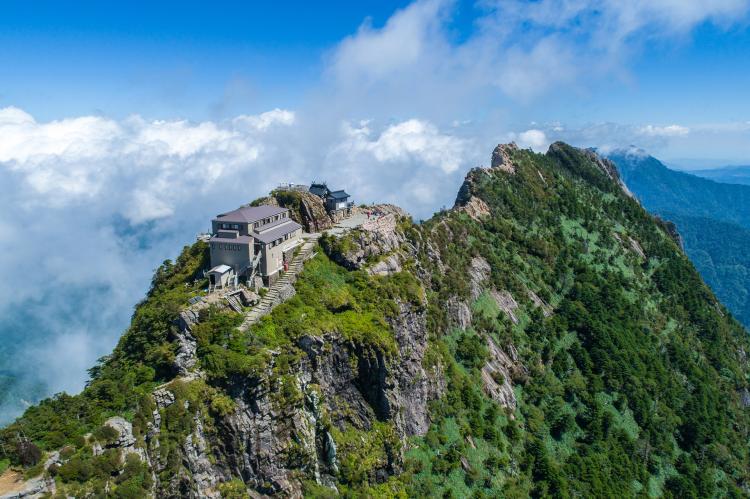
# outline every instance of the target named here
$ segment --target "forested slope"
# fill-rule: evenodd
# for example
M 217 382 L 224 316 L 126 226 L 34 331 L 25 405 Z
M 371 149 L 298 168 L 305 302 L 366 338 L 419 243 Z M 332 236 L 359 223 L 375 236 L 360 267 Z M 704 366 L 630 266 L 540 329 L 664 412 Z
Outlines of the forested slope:
M 656 159 L 642 152 L 616 151 L 609 156 L 617 165 L 629 187 L 649 211 L 675 223 L 683 238 L 685 250 L 704 279 L 712 288 L 719 298 L 746 327 L 750 327 L 750 282 L 748 262 L 750 247 L 747 243 L 750 226 L 750 186 L 725 184 L 686 173 L 670 170 Z

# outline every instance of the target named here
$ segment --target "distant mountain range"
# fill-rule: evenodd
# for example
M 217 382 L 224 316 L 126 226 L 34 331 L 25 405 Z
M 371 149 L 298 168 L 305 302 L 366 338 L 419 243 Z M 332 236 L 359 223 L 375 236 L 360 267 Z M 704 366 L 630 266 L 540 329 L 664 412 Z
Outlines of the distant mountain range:
M 733 166 L 711 169 L 690 171 L 694 175 L 713 180 L 717 182 L 733 184 L 739 184 L 750 185 L 750 165 L 746 165 L 744 166 Z
M 750 330 L 750 185 L 741 185 L 742 174 L 750 175 L 750 168 L 736 167 L 697 171 L 688 173 L 671 170 L 658 160 L 642 151 L 631 149 L 612 152 L 609 157 L 617 166 L 625 183 L 648 210 L 676 224 L 683 238 L 685 250 L 705 280 L 729 309 Z M 735 183 L 724 183 L 704 178 L 710 176 L 717 179 L 734 178 Z M 750 184 L 750 176 L 746 180 Z

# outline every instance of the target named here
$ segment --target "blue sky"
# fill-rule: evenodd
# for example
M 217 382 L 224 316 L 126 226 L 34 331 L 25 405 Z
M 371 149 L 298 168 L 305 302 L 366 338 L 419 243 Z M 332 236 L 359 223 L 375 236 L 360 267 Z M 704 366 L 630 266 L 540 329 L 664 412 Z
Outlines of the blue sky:
M 369 16 L 376 23 L 383 23 L 391 13 L 406 2 L 331 2 L 255 3 L 247 2 L 129 2 L 115 5 L 109 2 L 81 2 L 71 5 L 54 2 L 5 2 L 0 25 L 0 65 L 2 69 L 2 103 L 23 107 L 40 119 L 54 119 L 72 115 L 99 113 L 120 117 L 135 113 L 164 118 L 177 117 L 200 119 L 215 117 L 217 104 L 234 91 L 236 96 L 221 113 L 261 112 L 269 107 L 288 107 L 299 103 L 310 84 L 318 79 L 324 54 Z
M 352 194 L 356 202 L 391 202 L 403 207 L 419 220 L 452 203 L 468 168 L 487 163 L 496 143 L 513 141 L 541 152 L 555 139 L 602 150 L 637 145 L 672 165 L 698 167 L 750 163 L 750 31 L 748 27 L 750 0 L 420 0 L 409 2 L 288 2 L 257 6 L 247 2 L 126 2 L 4 2 L 0 23 L 0 248 L 0 269 L 26 268 L 33 261 L 35 272 L 21 283 L 4 274 L 0 280 L 0 337 L 19 340 L 4 342 L 3 358 L 18 366 L 38 365 L 28 383 L 48 393 L 81 389 L 89 366 L 112 348 L 149 283 L 153 269 L 204 230 L 212 216 L 263 195 L 279 183 L 324 179 Z M 0 419 L 19 410 L 21 401 L 0 401 Z
M 298 2 L 252 5 L 248 2 L 221 2 L 209 5 L 201 2 L 133 2 L 117 5 L 100 2 L 79 2 L 64 6 L 58 2 L 5 2 L 0 25 L 0 105 L 18 106 L 42 121 L 86 114 L 100 114 L 120 118 L 134 113 L 153 118 L 219 119 L 242 113 L 261 112 L 273 107 L 294 108 L 302 105 L 309 93 L 321 84 L 326 58 L 346 36 L 352 35 L 367 18 L 376 27 L 381 27 L 397 9 L 407 7 L 410 2 Z M 737 21 L 701 19 L 687 29 L 670 36 L 660 37 L 648 32 L 633 37 L 624 44 L 629 55 L 618 63 L 621 74 L 608 74 L 557 93 L 538 95 L 533 101 L 509 102 L 501 95 L 488 95 L 485 102 L 513 115 L 509 121 L 520 127 L 530 122 L 562 122 L 581 126 L 599 121 L 634 124 L 658 122 L 710 123 L 748 120 L 750 100 L 744 97 L 750 82 L 750 34 L 745 17 Z M 491 2 L 476 5 L 471 2 L 452 3 L 445 25 L 449 40 L 458 43 L 470 36 Z

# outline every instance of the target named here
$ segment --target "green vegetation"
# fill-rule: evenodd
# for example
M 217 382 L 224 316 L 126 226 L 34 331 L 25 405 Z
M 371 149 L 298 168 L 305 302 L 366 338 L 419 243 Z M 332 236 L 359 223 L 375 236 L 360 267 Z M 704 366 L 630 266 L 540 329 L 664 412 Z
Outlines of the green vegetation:
M 477 221 L 460 212 L 444 211 L 419 226 L 400 225 L 415 253 L 402 272 L 382 278 L 339 266 L 323 251 L 307 262 L 295 285 L 297 293 L 245 332 L 238 331 L 241 315 L 211 307 L 202 312 L 200 324 L 193 328 L 202 379 L 174 379 L 174 322 L 181 307 L 203 283 L 194 281 L 206 264 L 206 245 L 198 243 L 158 270 L 147 298 L 136 308 L 132 324 L 113 353 L 91 370 L 92 380 L 80 396 L 59 395 L 41 403 L 0 434 L 5 465 L 25 466 L 28 474 L 39 473 L 43 450 L 61 449 L 63 464 L 50 470 L 62 492 L 75 496 L 142 497 L 153 484 L 151 474 L 137 457 L 107 446 L 115 437 L 103 423 L 111 414 L 130 419 L 139 447 L 148 444 L 152 462 L 159 462 L 159 483 L 190 483 L 183 447 L 199 423 L 206 438 L 208 459 L 227 459 L 223 434 L 228 416 L 247 406 L 236 387 L 248 386 L 265 394 L 280 420 L 314 413 L 319 472 L 331 476 L 341 497 L 743 497 L 750 485 L 749 412 L 739 397 L 750 385 L 750 342 L 744 329 L 728 315 L 662 225 L 623 192 L 584 152 L 557 143 L 547 155 L 513 150 L 516 174 L 492 170 L 475 176 L 470 190 L 487 204 L 492 214 Z M 405 306 L 426 316 L 428 337 L 423 365 L 445 376 L 445 393 L 429 405 L 431 424 L 426 434 L 405 439 L 398 434 L 398 413 L 385 417 L 374 407 L 352 407 L 337 393 L 327 401 L 317 379 L 307 383 L 300 367 L 311 361 L 298 345 L 304 336 L 320 337 L 326 350 L 336 341 L 349 356 L 354 377 L 344 389 L 368 390 L 361 369 L 364 360 L 381 359 L 390 370 L 401 359 L 392 325 Z M 290 424 L 289 444 L 280 456 L 302 482 L 307 497 L 335 497 L 333 489 L 315 482 L 308 436 Z M 482 371 L 498 346 L 515 360 L 493 380 L 506 390 L 507 408 L 489 397 L 483 386 Z M 463 301 L 471 311 L 471 322 L 462 330 L 444 305 L 449 301 Z M 246 484 L 238 477 L 217 487 L 224 497 L 246 497 Z M 355 243 L 352 236 L 321 240 L 322 248 L 335 254 Z M 467 272 L 481 258 L 490 265 L 489 277 L 479 286 Z M 163 382 L 176 400 L 158 408 L 151 392 Z M 506 314 L 508 294 L 519 304 L 513 321 Z M 146 436 L 155 413 L 161 423 L 158 434 Z M 539 308 L 539 298 L 555 310 Z
M 611 155 L 627 184 L 648 210 L 676 224 L 684 242 L 685 250 L 705 281 L 709 284 L 718 297 L 746 328 L 750 328 L 750 243 L 750 186 L 720 183 L 686 173 L 671 170 L 651 156 L 621 153 Z
M 339 477 L 344 486 L 360 486 L 372 483 L 376 483 L 375 470 L 387 469 L 390 463 L 394 462 L 400 450 L 400 441 L 392 425 L 388 423 L 376 422 L 369 431 L 362 431 L 347 427 L 344 431 L 333 429 L 333 437 L 337 445 L 340 472 Z
M 255 348 L 274 348 L 291 345 L 303 335 L 322 335 L 328 333 L 336 333 L 346 339 L 387 354 L 394 354 L 396 347 L 392 332 L 385 319 L 399 311 L 395 300 L 409 301 L 417 304 L 421 304 L 421 290 L 417 281 L 412 275 L 404 272 L 388 277 L 372 277 L 361 271 L 350 272 L 334 263 L 323 253 L 319 253 L 315 258 L 309 261 L 295 286 L 297 293 L 293 298 L 277 307 L 252 328 L 250 340 Z
M 175 402 L 158 411 L 162 422 L 156 449 L 163 467 L 159 478 L 167 482 L 182 470 L 182 442 L 194 431 L 196 414 L 201 416 L 206 434 L 214 433 L 213 418 L 226 416 L 235 410 L 236 402 L 222 389 L 234 379 L 259 379 L 271 363 L 271 349 L 283 348 L 274 358 L 273 371 L 277 384 L 273 397 L 279 407 L 293 407 L 303 403 L 293 372 L 302 355 L 295 342 L 304 334 L 333 334 L 390 357 L 397 351 L 387 318 L 398 312 L 397 299 L 421 305 L 422 290 L 415 278 L 406 273 L 388 277 L 372 277 L 363 272 L 348 272 L 321 254 L 307 264 L 297 283 L 297 296 L 278 307 L 250 330 L 242 333 L 237 328 L 243 318 L 239 313 L 209 307 L 201 312 L 200 323 L 193 327 L 199 364 L 208 381 L 172 381 L 167 387 L 175 396 Z M 68 449 L 64 464 L 51 470 L 63 489 L 73 495 L 98 494 L 109 484 L 119 497 L 139 497 L 151 485 L 150 476 L 131 462 L 121 462 L 112 450 L 95 457 L 91 449 L 95 441 L 104 447 L 116 437 L 116 431 L 101 424 L 112 415 L 124 415 L 133 422 L 133 431 L 141 445 L 155 409 L 152 392 L 159 382 L 172 379 L 175 350 L 174 330 L 179 311 L 206 282 L 196 279 L 207 266 L 206 245 L 199 242 L 185 250 L 175 263 L 166 262 L 156 271 L 148 297 L 136 307 L 132 323 L 112 355 L 102 359 L 90 372 L 92 379 L 81 395 L 60 394 L 33 407 L 0 434 L 4 455 L 11 456 L 7 463 L 27 466 L 30 473 L 41 473 L 36 467 L 43 450 Z M 32 440 L 22 451 L 16 444 L 19 432 Z M 385 441 L 377 431 L 375 444 Z M 232 485 L 227 485 L 227 494 L 233 493 Z M 358 452 L 350 442 L 351 454 Z
M 662 213 L 664 217 L 676 224 L 683 239 L 686 252 L 706 282 L 714 291 L 719 298 L 746 328 L 750 328 L 750 229 L 708 218 L 693 217 L 672 213 Z
M 406 473 L 393 480 L 412 496 L 472 497 L 611 496 L 662 495 L 672 497 L 741 496 L 748 481 L 748 411 L 738 403 L 738 390 L 748 385 L 748 368 L 735 353 L 748 348 L 744 329 L 722 314 L 720 306 L 674 243 L 641 207 L 619 192 L 577 150 L 563 147 L 562 152 L 541 157 L 522 150 L 514 154 L 518 173 L 487 175 L 476 191 L 496 215 L 479 222 L 451 212 L 426 222 L 422 233 L 430 231 L 449 270 L 443 273 L 433 266 L 430 303 L 454 296 L 467 297 L 466 279 L 452 274 L 453 269 L 466 269 L 472 257 L 483 256 L 491 266 L 490 286 L 511 292 L 531 319 L 513 327 L 485 292 L 473 305 L 472 330 L 451 333 L 444 311 L 431 306 L 431 320 L 448 377 L 448 393 L 433 409 L 434 423 L 427 435 L 412 442 Z M 481 389 L 479 370 L 487 355 L 480 336 L 489 336 L 500 346 L 514 345 L 529 373 L 516 372 L 512 379 L 519 407 L 512 413 L 488 399 Z M 524 296 L 532 284 L 546 301 L 557 304 L 555 314 L 546 319 Z M 628 235 L 640 243 L 648 257 L 645 262 L 629 247 Z M 427 266 L 432 262 L 425 254 L 420 263 Z
M 17 421 L 0 431 L 0 447 L 13 465 L 28 465 L 18 435 L 23 435 L 43 450 L 55 450 L 67 445 L 77 449 L 74 463 L 63 471 L 63 476 L 76 496 L 104 491 L 105 476 L 111 471 L 102 457 L 92 458 L 91 447 L 83 437 L 88 433 L 94 433 L 93 439 L 104 440 L 110 430 L 101 428 L 107 418 L 115 415 L 136 416 L 134 430 L 139 435 L 146 427 L 139 428 L 137 413 L 152 404 L 151 393 L 158 382 L 173 378 L 174 346 L 172 342 L 172 335 L 180 309 L 187 305 L 187 300 L 206 285 L 201 272 L 208 264 L 208 246 L 199 241 L 192 246 L 186 247 L 175 262 L 165 261 L 156 271 L 147 298 L 137 305 L 130 326 L 111 355 L 103 358 L 89 372 L 91 379 L 82 393 L 74 396 L 62 393 L 31 407 Z M 150 487 L 150 475 L 145 470 L 136 471 L 133 464 L 125 463 L 125 473 L 118 476 L 118 497 L 143 497 L 143 490 L 137 487 Z

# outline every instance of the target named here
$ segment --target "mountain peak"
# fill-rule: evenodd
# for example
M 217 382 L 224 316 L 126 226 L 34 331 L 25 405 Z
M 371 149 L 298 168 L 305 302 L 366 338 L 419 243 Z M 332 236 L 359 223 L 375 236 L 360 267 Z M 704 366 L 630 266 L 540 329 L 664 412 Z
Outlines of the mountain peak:
M 595 149 L 589 148 L 578 148 L 560 141 L 551 144 L 546 154 L 557 161 L 560 166 L 579 175 L 583 178 L 598 185 L 603 186 L 600 174 L 605 176 L 607 181 L 612 182 L 628 196 L 632 198 L 633 195 L 622 180 L 614 163 L 607 158 L 600 155 Z M 587 168 L 594 167 L 598 175 L 592 175 Z
M 646 150 L 632 144 L 626 147 L 620 147 L 603 149 L 598 151 L 603 157 L 623 156 L 631 158 L 640 158 L 644 159 L 647 158 L 652 157 Z
M 491 168 L 496 168 L 511 173 L 515 173 L 515 167 L 512 162 L 512 154 L 518 150 L 518 146 L 513 142 L 497 145 L 492 154 L 491 161 Z

